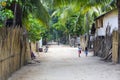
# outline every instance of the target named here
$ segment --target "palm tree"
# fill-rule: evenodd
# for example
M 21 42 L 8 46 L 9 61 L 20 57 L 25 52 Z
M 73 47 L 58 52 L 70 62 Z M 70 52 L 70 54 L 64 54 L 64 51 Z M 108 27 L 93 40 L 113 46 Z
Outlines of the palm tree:
M 64 23 L 64 25 L 69 17 L 76 14 L 75 13 L 77 13 L 77 19 L 76 19 L 76 23 L 74 27 L 75 28 L 75 31 L 77 29 L 78 26 L 81 26 L 84 27 L 85 30 L 89 27 L 88 25 L 91 25 L 95 17 L 96 17 L 102 14 L 103 12 L 105 12 L 113 8 L 111 7 L 111 5 L 114 6 L 113 4 L 114 3 L 114 0 L 103 0 L 102 2 L 101 0 L 94 0 L 94 1 L 93 0 L 84 0 L 83 2 L 82 0 L 53 0 L 53 4 L 55 7 L 60 7 L 60 9 L 63 9 L 61 15 L 62 15 L 62 18 L 58 19 L 61 20 L 63 24 Z M 82 20 L 81 13 L 82 15 L 86 15 L 86 16 L 83 17 L 86 17 L 84 19 L 87 18 L 87 15 L 91 15 L 92 17 L 91 18 L 88 17 L 89 19 L 86 19 L 86 20 L 90 20 L 90 21 L 86 21 L 91 23 L 87 23 L 88 25 L 85 25 L 86 24 L 84 20 Z M 99 14 L 99 15 L 94 15 L 94 16 L 92 16 L 93 14 Z M 97 12 L 95 13 L 95 8 L 96 8 Z M 88 26 L 88 27 L 85 27 L 85 26 Z M 91 14 L 91 12 L 93 13 Z M 58 8 L 57 11 L 58 11 Z M 105 5 L 107 5 L 105 6 Z M 93 20 L 91 21 L 91 20 Z M 79 5 L 79 6 L 78 6 Z M 55 12 L 56 13 L 56 12 Z M 87 31 L 88 31 L 88 30 Z
M 10 1 L 12 0 L 8 0 L 8 3 L 12 3 L 11 4 L 8 8 L 12 10 L 14 15 L 13 24 L 14 26 L 16 24 L 16 20 L 17 21 L 23 22 L 20 20 L 27 20 L 29 14 L 32 14 L 34 17 L 38 18 L 41 23 L 47 26 L 49 26 L 49 18 L 50 20 L 48 13 L 42 4 L 40 0 L 22 0 L 16 1 L 18 0 L 14 1 L 14 0 L 11 2 Z

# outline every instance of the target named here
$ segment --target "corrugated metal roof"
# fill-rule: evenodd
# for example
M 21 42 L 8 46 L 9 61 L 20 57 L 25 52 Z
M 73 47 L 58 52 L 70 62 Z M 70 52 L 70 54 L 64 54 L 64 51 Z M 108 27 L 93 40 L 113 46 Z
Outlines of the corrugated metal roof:
M 101 15 L 94 19 L 95 20 L 96 20 L 112 12 L 119 9 L 116 8 L 114 9 L 109 11 Z

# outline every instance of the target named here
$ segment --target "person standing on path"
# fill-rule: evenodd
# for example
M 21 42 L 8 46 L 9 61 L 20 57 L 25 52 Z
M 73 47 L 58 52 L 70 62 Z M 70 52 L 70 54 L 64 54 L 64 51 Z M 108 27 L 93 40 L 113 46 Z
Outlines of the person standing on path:
M 88 49 L 89 48 L 85 47 L 85 52 L 87 58 L 88 53 Z
M 78 56 L 79 58 L 82 50 L 80 46 L 80 44 L 78 44 Z

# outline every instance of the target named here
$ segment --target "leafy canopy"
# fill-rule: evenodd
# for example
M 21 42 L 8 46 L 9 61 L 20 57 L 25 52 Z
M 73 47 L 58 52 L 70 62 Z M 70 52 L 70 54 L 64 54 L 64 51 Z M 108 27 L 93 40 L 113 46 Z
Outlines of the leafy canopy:
M 23 24 L 27 30 L 28 32 L 29 39 L 32 41 L 36 41 L 39 40 L 43 35 L 44 37 L 43 33 L 44 35 L 46 30 L 47 32 L 49 25 L 49 20 L 50 18 L 48 13 L 44 7 L 43 6 L 41 2 L 41 0 L 4 0 L 0 1 L 0 26 L 3 26 L 5 21 L 10 18 L 14 18 L 14 13 L 10 10 L 6 9 L 6 6 L 10 6 L 13 1 L 14 1 L 19 4 L 22 10 L 22 20 Z M 14 10 L 14 7 L 13 8 Z

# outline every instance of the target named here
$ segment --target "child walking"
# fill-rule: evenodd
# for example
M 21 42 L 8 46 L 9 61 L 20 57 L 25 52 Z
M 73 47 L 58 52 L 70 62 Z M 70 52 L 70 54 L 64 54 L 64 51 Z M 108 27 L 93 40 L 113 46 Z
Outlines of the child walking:
M 89 48 L 85 47 L 85 52 L 87 58 L 88 53 L 88 49 Z
M 78 44 L 78 56 L 79 58 L 82 50 L 80 46 L 80 44 Z

